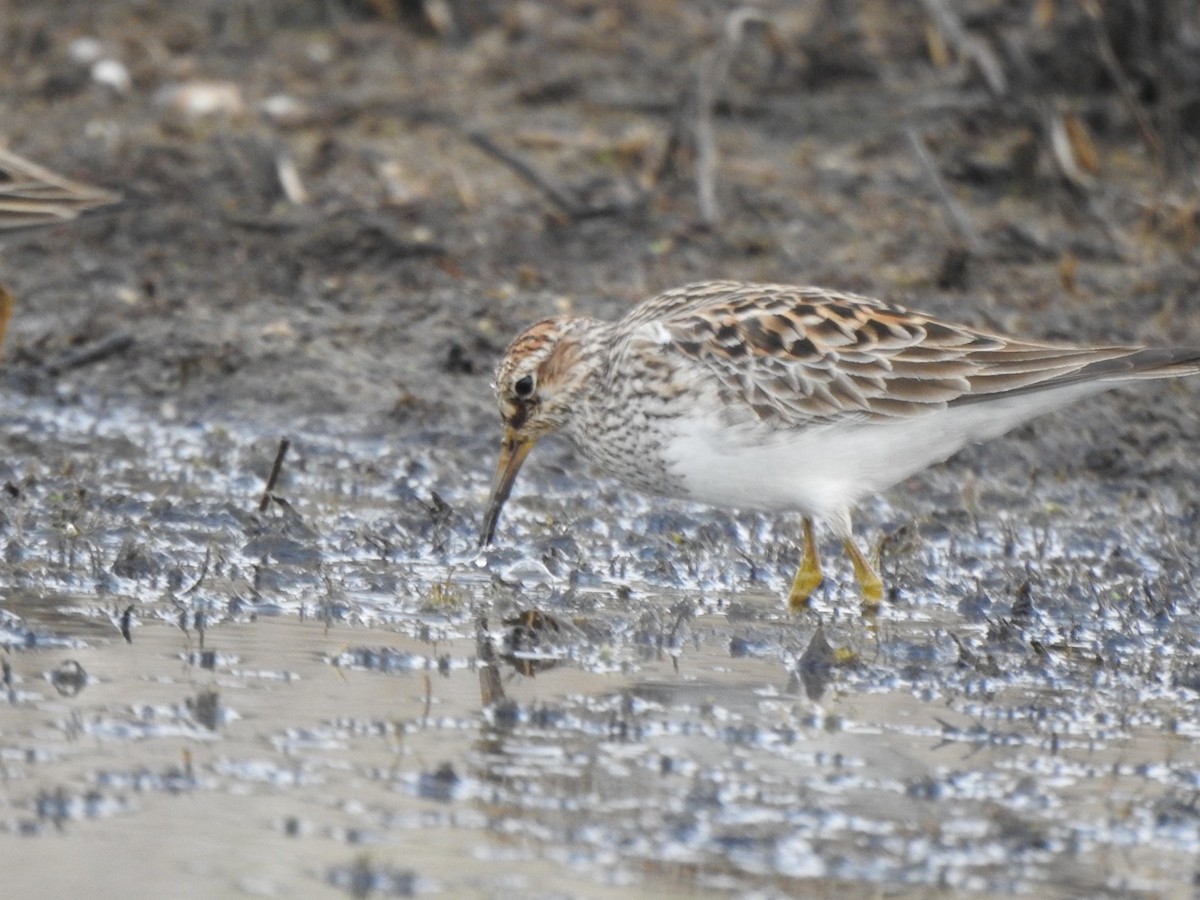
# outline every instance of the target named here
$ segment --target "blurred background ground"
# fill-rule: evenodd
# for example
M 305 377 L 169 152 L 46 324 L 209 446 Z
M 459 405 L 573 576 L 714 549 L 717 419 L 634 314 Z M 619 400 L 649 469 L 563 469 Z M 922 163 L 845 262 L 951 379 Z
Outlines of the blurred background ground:
M 816 283 L 873 293 L 972 322 L 1079 340 L 1196 341 L 1195 236 L 1196 21 L 1191 3 L 1109 3 L 1094 21 L 1086 3 L 1045 0 L 1026 3 L 777 3 L 746 9 L 719 3 L 104 3 L 8 4 L 1 27 L 3 138 L 13 150 L 72 177 L 124 193 L 124 205 L 69 226 L 7 238 L 0 264 L 21 308 L 10 336 L 8 378 L 118 330 L 134 336 L 130 349 L 77 376 L 107 392 L 203 412 L 321 417 L 349 409 L 460 423 L 489 406 L 485 378 L 510 335 L 529 319 L 567 307 L 613 315 L 660 288 L 709 277 Z M 571 202 L 568 210 L 469 138 L 477 133 L 528 165 Z M 917 134 L 968 226 L 955 227 L 905 133 Z M 956 40 L 930 13 L 945 7 L 968 34 Z M 698 172 L 713 200 L 700 200 Z

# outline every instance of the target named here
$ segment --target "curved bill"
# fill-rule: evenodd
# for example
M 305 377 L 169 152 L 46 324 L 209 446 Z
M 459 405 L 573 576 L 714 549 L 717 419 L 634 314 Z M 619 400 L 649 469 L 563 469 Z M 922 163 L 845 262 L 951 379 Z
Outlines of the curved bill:
M 506 428 L 498 462 L 491 489 L 486 513 L 480 535 L 479 547 L 485 547 L 491 544 L 501 511 L 510 494 L 511 488 L 526 457 L 537 440 L 519 437 L 511 428 Z

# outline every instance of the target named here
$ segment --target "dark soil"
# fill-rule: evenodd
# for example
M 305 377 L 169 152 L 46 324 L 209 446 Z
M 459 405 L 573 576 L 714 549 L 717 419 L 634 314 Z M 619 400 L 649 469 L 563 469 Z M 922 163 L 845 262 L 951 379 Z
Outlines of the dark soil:
M 930 64 L 920 7 L 853 6 L 841 23 L 826 9 L 765 8 L 771 28 L 749 28 L 716 95 L 718 222 L 701 224 L 688 149 L 665 156 L 689 81 L 706 67 L 725 25 L 721 4 L 447 4 L 455 23 L 431 26 L 417 4 L 395 4 L 395 22 L 336 4 L 68 4 L 9 10 L 0 39 L 10 63 L 0 75 L 3 133 L 11 148 L 64 174 L 124 193 L 124 203 L 74 224 L 8 239 L 0 263 L 20 306 L 7 347 L 10 390 L 96 390 L 127 400 L 172 404 L 190 416 L 267 418 L 282 425 L 360 414 L 448 430 L 485 428 L 490 370 L 508 338 L 528 320 L 567 307 L 613 316 L 661 288 L 711 277 L 815 283 L 872 293 L 957 318 L 1029 333 L 1092 340 L 1198 343 L 1194 209 L 1187 193 L 1162 183 L 1166 162 L 1142 139 L 1132 112 L 1087 53 L 1063 74 L 1054 41 L 1083 40 L 1087 20 L 1015 31 L 1034 74 L 1008 98 L 992 99 L 968 63 Z M 1091 135 L 1100 166 L 1089 191 L 1071 187 L 1052 160 L 1045 107 L 1064 110 Z M 980 252 L 965 256 L 904 136 L 909 127 L 918 131 L 982 240 Z M 467 138 L 476 131 L 525 161 L 585 208 L 612 206 L 612 213 L 573 217 Z M 34 385 L 31 373 L 60 355 L 118 331 L 134 337 L 127 351 L 95 365 Z M 236 89 L 241 105 L 229 113 L 190 117 L 169 99 L 178 87 L 218 80 Z M 125 94 L 96 82 L 71 48 L 83 36 L 100 41 L 99 57 L 122 62 L 133 81 Z M 968 22 L 995 39 L 1024 20 L 987 4 L 973 4 Z M 275 169 L 280 158 L 293 162 L 308 198 L 302 206 L 285 200 Z M 1137 76 L 1146 61 L 1130 49 L 1124 60 Z M 293 98 L 296 108 L 270 115 L 279 96 Z

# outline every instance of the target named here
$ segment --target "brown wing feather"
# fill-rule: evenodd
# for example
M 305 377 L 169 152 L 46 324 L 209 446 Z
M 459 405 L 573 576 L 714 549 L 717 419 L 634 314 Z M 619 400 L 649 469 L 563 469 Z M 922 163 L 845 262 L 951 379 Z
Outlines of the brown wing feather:
M 1001 395 L 1047 389 L 1089 380 L 1110 380 L 1183 374 L 1200 369 L 1200 350 L 1150 351 L 1135 347 L 1081 347 L 1015 340 L 938 320 L 861 296 L 808 287 L 709 282 L 667 292 L 634 309 L 617 327 L 632 341 L 644 326 L 656 326 L 654 342 L 662 346 L 664 330 L 669 350 L 702 365 L 717 382 L 720 397 L 733 408 L 748 409 L 764 424 L 791 427 L 841 421 L 876 421 L 913 417 L 954 404 L 980 402 Z

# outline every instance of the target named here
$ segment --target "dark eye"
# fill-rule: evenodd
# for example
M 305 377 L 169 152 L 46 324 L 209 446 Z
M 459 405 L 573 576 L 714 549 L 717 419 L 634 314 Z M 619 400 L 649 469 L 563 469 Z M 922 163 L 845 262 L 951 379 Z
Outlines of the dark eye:
M 532 375 L 526 375 L 515 382 L 513 388 L 517 397 L 521 399 L 528 399 L 533 395 L 534 389 L 534 380 Z

